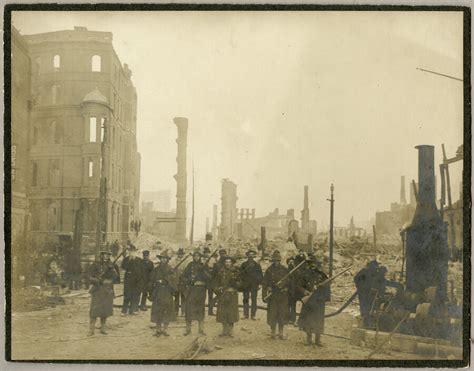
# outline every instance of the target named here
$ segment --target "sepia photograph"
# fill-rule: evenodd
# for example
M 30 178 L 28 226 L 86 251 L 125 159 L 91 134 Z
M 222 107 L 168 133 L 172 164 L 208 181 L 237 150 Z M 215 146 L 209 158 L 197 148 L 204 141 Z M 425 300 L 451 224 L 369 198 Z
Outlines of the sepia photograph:
M 152 5 L 146 7 L 112 4 L 37 7 L 11 4 L 4 8 L 5 96 L 5 185 L 6 359 L 15 362 L 101 362 L 214 365 L 393 366 L 467 367 L 470 360 L 470 262 L 471 184 L 470 7 L 303 7 Z

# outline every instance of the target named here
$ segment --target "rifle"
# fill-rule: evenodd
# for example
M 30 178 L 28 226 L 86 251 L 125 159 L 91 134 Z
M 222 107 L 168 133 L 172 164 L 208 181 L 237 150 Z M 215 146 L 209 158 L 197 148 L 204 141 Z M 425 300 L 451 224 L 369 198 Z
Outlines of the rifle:
M 294 268 L 281 279 L 275 284 L 275 286 L 280 287 L 280 286 L 284 281 L 285 280 L 298 269 L 307 261 L 305 260 L 304 260 L 301 262 Z M 271 292 L 262 300 L 265 301 L 269 299 L 267 298 L 270 298 L 272 294 L 272 292 Z
M 218 250 L 219 248 L 218 246 L 209 256 L 204 263 L 204 265 L 199 269 L 198 273 L 201 273 L 208 265 L 211 259 Z M 189 285 L 194 283 L 194 281 L 189 282 L 186 285 L 185 292 L 185 296 L 187 296 L 187 292 L 189 291 Z
M 110 270 L 108 269 L 114 268 L 116 263 L 121 256 L 123 256 L 126 250 L 125 247 L 120 254 L 115 258 L 109 266 L 96 277 L 99 281 L 99 282 L 93 284 L 89 291 L 90 295 L 91 294 L 96 291 L 99 285 L 100 285 L 104 275 Z
M 326 286 L 336 278 L 340 276 L 347 271 L 351 269 L 353 265 L 352 264 L 337 274 L 329 278 L 318 284 L 316 289 L 311 291 L 311 293 L 303 297 L 301 300 L 303 304 L 307 304 L 306 303 L 310 298 L 316 290 L 322 287 Z
M 173 268 L 172 269 L 173 272 L 176 272 L 177 268 L 183 263 L 184 263 L 185 260 L 193 254 L 190 253 L 188 254 Z

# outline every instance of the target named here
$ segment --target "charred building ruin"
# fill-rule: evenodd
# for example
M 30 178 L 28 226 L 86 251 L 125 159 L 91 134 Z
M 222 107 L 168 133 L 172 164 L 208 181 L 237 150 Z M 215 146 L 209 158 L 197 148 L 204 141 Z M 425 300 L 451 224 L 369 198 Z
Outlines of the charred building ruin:
M 235 228 L 235 224 L 238 220 L 238 214 L 236 206 L 238 198 L 237 195 L 237 185 L 233 182 L 228 179 L 222 179 L 221 200 L 221 221 L 219 229 L 219 240 L 224 241 L 231 237 L 234 233 Z

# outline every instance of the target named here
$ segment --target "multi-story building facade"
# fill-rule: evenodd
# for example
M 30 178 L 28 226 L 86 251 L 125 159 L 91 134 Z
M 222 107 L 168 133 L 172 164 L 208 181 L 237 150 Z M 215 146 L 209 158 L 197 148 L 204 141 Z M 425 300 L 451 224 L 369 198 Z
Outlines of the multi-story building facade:
M 101 174 L 107 178 L 107 219 L 106 240 L 127 239 L 131 220 L 138 219 L 139 203 L 140 156 L 137 150 L 137 95 L 131 79 L 132 74 L 126 63 L 122 65 L 112 45 L 112 33 L 89 31 L 81 26 L 70 30 L 23 36 L 31 64 L 31 100 L 28 131 L 13 124 L 13 130 L 29 136 L 29 151 L 25 168 L 27 180 L 26 192 L 29 202 L 31 238 L 35 243 L 43 243 L 58 233 L 73 232 L 78 209 L 82 211 L 82 233 L 94 240 L 98 226 L 99 189 Z M 23 115 L 23 108 L 14 106 L 13 110 Z M 14 59 L 12 69 L 18 68 Z M 19 189 L 13 184 L 12 191 Z
M 31 63 L 28 51 L 28 46 L 26 42 L 16 29 L 12 29 L 11 50 L 12 61 L 11 82 L 11 175 L 12 198 L 11 219 L 12 243 L 16 245 L 18 237 L 25 237 L 29 229 L 29 208 L 27 194 L 28 180 L 29 129 L 31 102 Z

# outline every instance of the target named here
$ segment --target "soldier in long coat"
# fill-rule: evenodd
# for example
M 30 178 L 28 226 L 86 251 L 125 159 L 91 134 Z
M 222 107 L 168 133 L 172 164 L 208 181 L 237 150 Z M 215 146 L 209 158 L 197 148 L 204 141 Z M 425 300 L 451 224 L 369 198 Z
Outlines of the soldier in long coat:
M 296 291 L 296 285 L 298 278 L 298 269 L 288 279 L 288 322 L 291 324 L 295 324 L 296 320 L 296 305 L 298 298 Z M 295 268 L 294 257 L 289 257 L 286 261 L 289 272 L 290 271 Z
M 224 265 L 224 259 L 227 253 L 225 249 L 221 247 L 218 252 L 220 257 L 212 264 L 211 275 L 211 280 L 208 285 L 212 292 L 208 296 L 208 315 L 214 315 L 214 307 L 215 303 L 214 292 L 216 288 L 216 277 L 218 272 Z
M 150 253 L 148 250 L 143 251 L 142 268 L 142 290 L 141 295 L 140 310 L 147 311 L 146 305 L 148 296 L 149 296 L 148 285 L 154 266 L 153 262 L 149 259 Z
M 223 327 L 223 333 L 219 336 L 224 336 L 233 337 L 232 333 L 235 321 L 237 323 L 239 319 L 238 302 L 238 290 L 241 286 L 239 270 L 233 266 L 235 259 L 229 256 L 223 257 L 224 265 L 216 274 L 215 281 L 215 288 L 217 301 L 217 314 L 216 319 L 218 323 L 222 323 Z
M 297 289 L 305 296 L 302 298 L 303 304 L 298 322 L 299 328 L 307 333 L 306 345 L 312 345 L 312 334 L 315 334 L 315 344 L 322 347 L 321 339 L 321 335 L 324 331 L 324 321 L 325 303 L 330 300 L 329 284 L 322 287 L 318 286 L 329 277 L 321 270 L 320 264 L 317 260 L 316 257 L 312 256 L 300 278 Z
M 175 272 L 173 270 L 168 264 L 170 259 L 166 251 L 156 256 L 160 259 L 160 262 L 154 269 L 151 275 L 149 285 L 149 290 L 151 293 L 152 308 L 151 309 L 151 322 L 156 323 L 156 331 L 155 336 L 170 336 L 167 332 L 169 323 L 176 320 L 173 296 L 177 290 L 177 285 Z
M 256 250 L 251 249 L 246 252 L 247 260 L 242 263 L 240 267 L 243 295 L 243 304 L 244 318 L 249 319 L 249 298 L 251 301 L 251 319 L 255 320 L 257 308 L 257 294 L 259 287 L 262 283 L 263 275 L 261 267 L 255 260 L 256 254 Z
M 285 323 L 288 323 L 288 279 L 282 280 L 288 273 L 288 269 L 281 264 L 281 255 L 279 251 L 275 250 L 272 257 L 272 264 L 266 271 L 263 278 L 263 301 L 268 303 L 267 306 L 267 322 L 271 329 L 271 335 L 272 339 L 276 339 L 276 326 L 278 325 L 279 338 L 284 339 L 283 331 Z
M 111 253 L 108 251 L 101 251 L 99 257 L 99 261 L 94 262 L 90 267 L 88 273 L 89 282 L 93 285 L 89 291 L 92 297 L 89 315 L 90 317 L 90 328 L 88 336 L 94 335 L 96 321 L 99 316 L 100 319 L 101 327 L 100 332 L 105 335 L 107 335 L 106 328 L 106 319 L 113 315 L 113 304 L 114 294 L 113 283 L 120 283 L 120 278 L 118 266 L 112 263 L 110 259 Z
M 205 301 L 206 297 L 206 286 L 211 276 L 208 268 L 201 260 L 203 255 L 198 251 L 193 252 L 193 261 L 187 265 L 182 275 L 182 281 L 185 288 L 185 295 L 186 299 L 185 304 L 186 329 L 184 335 L 186 336 L 190 334 L 192 322 L 194 320 L 198 321 L 199 329 L 199 334 L 205 335 L 204 330 Z
M 375 260 L 373 260 L 368 262 L 366 266 L 357 273 L 354 277 L 354 281 L 357 289 L 358 299 L 359 299 L 360 313 L 365 326 L 370 327 L 372 323 L 370 312 L 377 294 L 377 283 L 376 283 L 378 275 L 379 263 Z
M 130 245 L 129 255 L 124 258 L 120 267 L 125 270 L 124 279 L 124 296 L 122 308 L 122 315 L 130 314 L 131 315 L 137 314 L 139 307 L 140 294 L 143 288 L 143 264 L 142 259 L 136 256 L 137 250 L 134 245 Z

